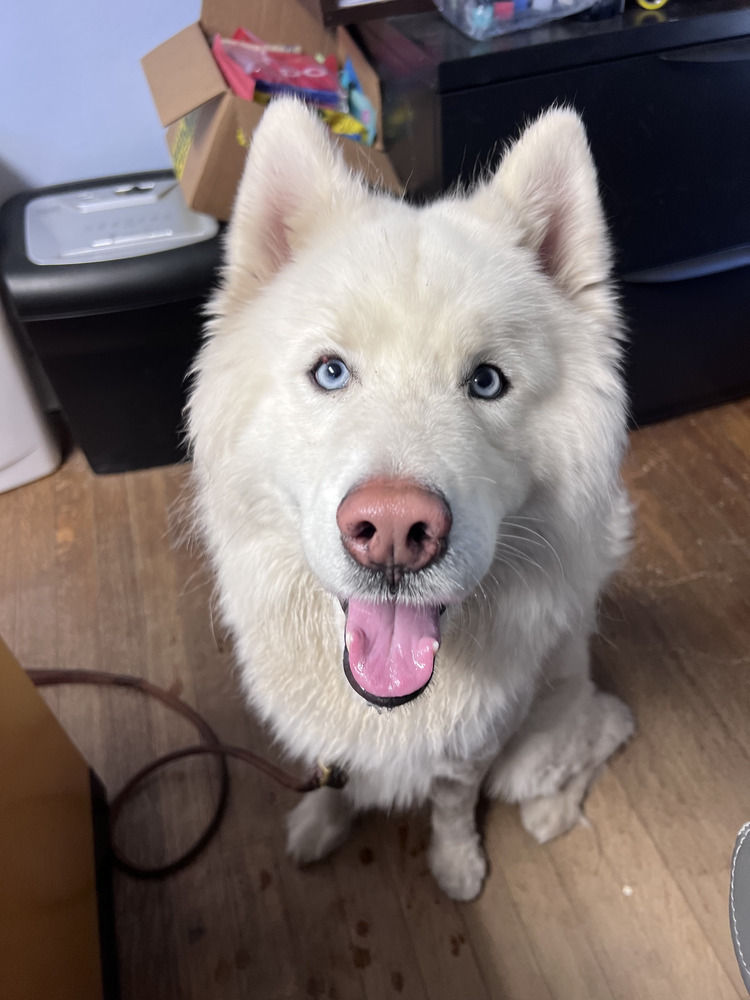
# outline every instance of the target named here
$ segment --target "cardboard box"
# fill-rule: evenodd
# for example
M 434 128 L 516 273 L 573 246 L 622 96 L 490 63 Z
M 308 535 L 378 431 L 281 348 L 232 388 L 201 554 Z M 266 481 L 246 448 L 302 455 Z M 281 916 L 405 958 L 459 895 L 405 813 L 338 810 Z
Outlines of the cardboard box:
M 100 813 L 104 807 L 89 768 L 12 654 L 0 638 L 0 926 L 0 997 L 4 1000 L 106 1000 L 117 995 L 111 884 L 106 863 L 107 851 L 100 838 L 106 835 L 106 818 Z
M 347 139 L 339 140 L 347 162 L 371 181 L 397 191 L 403 188 L 383 148 L 380 81 L 349 33 L 339 26 L 335 35 L 323 28 L 320 14 L 311 12 L 316 0 L 203 0 L 200 21 L 187 27 L 146 55 L 142 62 L 162 124 L 167 127 L 167 139 L 175 171 L 190 207 L 223 220 L 228 220 L 252 133 L 263 113 L 262 105 L 233 96 L 211 54 L 210 41 L 217 32 L 228 38 L 241 25 L 271 44 L 300 45 L 307 54 L 336 54 L 340 64 L 350 57 L 366 94 L 376 110 L 378 139 L 372 148 Z

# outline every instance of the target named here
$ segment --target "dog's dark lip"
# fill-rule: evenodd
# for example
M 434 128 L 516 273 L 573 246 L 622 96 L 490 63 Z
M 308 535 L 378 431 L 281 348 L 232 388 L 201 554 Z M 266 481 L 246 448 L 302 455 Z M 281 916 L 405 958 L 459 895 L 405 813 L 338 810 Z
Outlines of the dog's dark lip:
M 344 645 L 343 662 L 345 676 L 356 693 L 369 703 L 379 708 L 396 708 L 414 700 L 425 691 L 430 682 L 432 675 L 422 687 L 408 695 L 395 697 L 384 697 L 374 695 L 362 688 L 354 678 L 350 667 L 348 650 Z
M 338 598 L 341 608 L 345 615 L 348 613 L 349 599 Z M 446 611 L 447 607 L 444 603 L 439 606 L 439 615 L 442 617 Z

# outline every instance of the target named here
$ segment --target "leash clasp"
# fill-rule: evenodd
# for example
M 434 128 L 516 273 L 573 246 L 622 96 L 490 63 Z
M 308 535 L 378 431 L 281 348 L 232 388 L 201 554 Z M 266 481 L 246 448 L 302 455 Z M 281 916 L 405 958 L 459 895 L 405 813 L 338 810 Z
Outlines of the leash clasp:
M 348 777 L 345 771 L 335 764 L 327 765 L 319 759 L 317 763 L 319 787 L 330 787 L 336 789 L 340 789 L 344 787 L 348 781 Z

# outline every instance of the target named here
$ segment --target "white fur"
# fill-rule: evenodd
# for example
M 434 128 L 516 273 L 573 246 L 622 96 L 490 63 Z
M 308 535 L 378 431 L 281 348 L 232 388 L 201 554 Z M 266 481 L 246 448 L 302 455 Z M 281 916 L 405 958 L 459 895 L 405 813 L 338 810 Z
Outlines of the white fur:
M 255 135 L 228 236 L 226 270 L 201 355 L 189 411 L 200 527 L 215 565 L 222 615 L 235 635 L 244 688 L 251 703 L 289 752 L 304 762 L 337 762 L 351 775 L 345 792 L 322 791 L 301 802 L 289 819 L 289 850 L 299 861 L 314 860 L 341 841 L 356 810 L 433 801 L 432 871 L 447 893 L 460 900 L 476 896 L 487 868 L 473 821 L 479 787 L 522 803 L 523 822 L 542 841 L 575 823 L 588 784 L 604 760 L 632 731 L 631 715 L 616 699 L 597 693 L 589 679 L 587 646 L 600 590 L 627 548 L 631 511 L 618 474 L 625 441 L 625 400 L 618 368 L 620 322 L 609 280 L 609 251 L 593 165 L 581 123 L 572 111 L 552 111 L 531 125 L 480 189 L 418 209 L 367 188 L 348 172 L 322 126 L 300 105 L 286 99 L 272 104 Z M 341 544 L 336 518 L 337 505 L 353 486 L 375 475 L 402 476 L 439 490 L 451 505 L 453 525 L 445 558 L 409 578 L 409 600 L 447 604 L 434 678 L 422 696 L 395 710 L 376 710 L 350 688 L 342 667 L 344 619 L 338 599 L 366 593 L 367 582 Z M 489 402 L 469 398 L 464 383 L 477 363 L 499 365 L 512 383 L 505 397 Z M 355 375 L 346 390 L 324 394 L 308 375 L 321 356 L 341 356 Z

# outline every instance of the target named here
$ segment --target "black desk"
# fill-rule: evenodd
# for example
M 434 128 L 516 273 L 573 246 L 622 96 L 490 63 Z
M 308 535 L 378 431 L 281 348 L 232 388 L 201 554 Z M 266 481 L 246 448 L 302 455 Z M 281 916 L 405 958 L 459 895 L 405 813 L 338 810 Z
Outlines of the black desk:
M 361 40 L 382 80 L 385 139 L 393 162 L 415 199 L 431 196 L 472 179 L 495 162 L 520 125 L 554 103 L 572 104 L 583 114 L 599 170 L 605 209 L 612 226 L 624 307 L 632 332 L 628 372 L 635 417 L 641 423 L 750 392 L 750 0 L 673 0 L 656 15 L 629 8 L 624 15 L 597 22 L 568 20 L 483 42 L 467 39 L 435 13 L 372 22 L 361 29 Z

